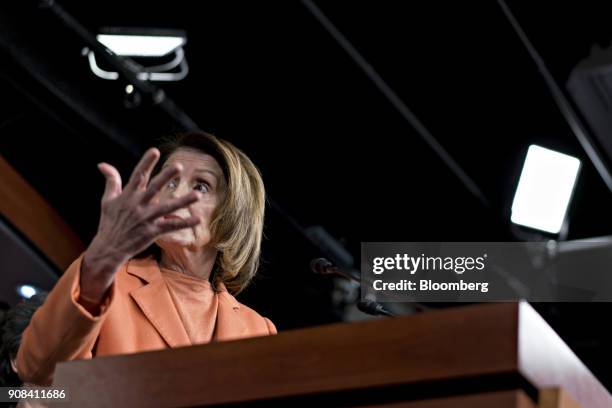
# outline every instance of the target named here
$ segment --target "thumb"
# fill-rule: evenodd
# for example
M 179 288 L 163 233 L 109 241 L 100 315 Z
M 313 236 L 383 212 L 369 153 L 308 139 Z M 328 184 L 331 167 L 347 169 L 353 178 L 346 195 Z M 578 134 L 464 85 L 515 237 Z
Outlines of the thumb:
M 113 199 L 122 193 L 122 183 L 120 175 L 117 169 L 111 165 L 106 163 L 99 163 L 97 167 L 104 176 L 106 180 L 105 188 L 103 196 L 101 201 L 105 201 Z

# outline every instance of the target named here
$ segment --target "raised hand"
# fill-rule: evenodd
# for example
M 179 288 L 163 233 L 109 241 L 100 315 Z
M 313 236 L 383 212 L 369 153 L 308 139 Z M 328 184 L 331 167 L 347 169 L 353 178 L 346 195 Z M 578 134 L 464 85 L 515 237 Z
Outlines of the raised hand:
M 185 219 L 171 218 L 167 219 L 163 217 L 200 199 L 200 194 L 193 191 L 181 197 L 174 198 L 159 204 L 155 198 L 162 188 L 182 171 L 180 164 L 168 166 L 150 181 L 151 172 L 159 159 L 160 153 L 153 147 L 145 153 L 133 171 L 128 183 L 123 187 L 119 172 L 112 166 L 103 162 L 97 166 L 107 180 L 101 203 L 101 212 L 98 232 L 85 252 L 81 269 L 81 278 L 80 282 L 81 298 L 92 304 L 100 302 L 106 291 L 111 285 L 120 266 L 135 255 L 145 249 L 161 235 L 168 232 L 193 227 L 199 223 L 199 219 L 193 216 Z

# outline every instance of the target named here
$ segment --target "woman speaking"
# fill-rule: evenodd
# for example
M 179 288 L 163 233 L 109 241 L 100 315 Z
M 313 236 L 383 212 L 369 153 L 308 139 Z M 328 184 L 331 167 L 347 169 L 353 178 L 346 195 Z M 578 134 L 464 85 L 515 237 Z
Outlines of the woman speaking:
M 106 179 L 98 231 L 85 252 L 71 264 L 35 314 L 23 334 L 16 361 L 16 369 L 23 382 L 50 386 L 56 362 L 115 354 L 122 354 L 248 337 L 275 334 L 277 330 L 271 321 L 237 301 L 234 296 L 247 286 L 257 271 L 263 227 L 265 195 L 262 179 L 257 169 L 245 154 L 231 144 L 204 133 L 188 133 L 178 137 L 146 152 L 135 168 L 128 182 L 123 187 L 119 172 L 112 166 L 103 162 L 97 166 Z

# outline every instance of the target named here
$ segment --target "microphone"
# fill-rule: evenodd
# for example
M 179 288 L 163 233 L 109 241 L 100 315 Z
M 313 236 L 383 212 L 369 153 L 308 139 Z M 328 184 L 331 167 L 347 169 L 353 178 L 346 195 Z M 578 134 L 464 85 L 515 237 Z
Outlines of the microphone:
M 332 275 L 334 274 L 339 275 L 347 279 L 353 280 L 360 283 L 361 279 L 355 275 L 352 271 L 347 272 L 342 270 L 325 258 L 316 258 L 310 261 L 310 268 L 314 273 L 322 275 Z M 379 303 L 371 299 L 365 299 L 367 300 L 357 302 L 357 306 L 359 310 L 367 314 L 373 315 L 396 316 L 395 314 L 388 311 Z
M 335 265 L 325 258 L 314 258 L 310 263 L 310 269 L 318 275 L 339 275 L 346 279 L 361 283 L 361 280 L 355 271 L 351 270 L 347 270 L 339 268 Z
M 337 272 L 337 268 L 328 260 L 324 258 L 317 258 L 310 261 L 310 267 L 313 272 L 317 274 L 325 275 L 330 274 L 334 274 Z
M 310 266 L 311 270 L 316 274 L 325 275 L 337 274 L 347 279 L 355 281 L 359 283 L 362 281 L 353 271 L 345 271 L 341 269 L 336 266 L 326 258 L 316 258 L 310 261 Z
M 357 302 L 357 306 L 359 310 L 367 314 L 374 315 L 396 316 L 397 315 L 388 311 L 379 303 L 369 299 L 365 299 L 367 300 Z

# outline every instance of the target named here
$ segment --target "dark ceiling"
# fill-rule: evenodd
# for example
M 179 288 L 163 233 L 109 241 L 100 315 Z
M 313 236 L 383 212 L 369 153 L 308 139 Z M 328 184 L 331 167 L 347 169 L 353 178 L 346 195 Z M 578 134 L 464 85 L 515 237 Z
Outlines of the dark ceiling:
M 160 85 L 169 97 L 203 129 L 230 140 L 247 152 L 261 169 L 271 198 L 302 225 L 322 225 L 358 258 L 361 241 L 504 241 L 516 239 L 509 228 L 509 208 L 527 147 L 533 142 L 580 158 L 584 164 L 570 210 L 569 240 L 612 234 L 612 197 L 561 115 L 536 68 L 494 0 L 470 2 L 319 2 L 321 8 L 482 190 L 490 203 L 487 207 L 474 197 L 299 1 L 146 2 L 142 1 L 58 2 L 93 34 L 102 26 L 180 28 L 188 33 L 186 52 L 191 71 L 184 81 Z M 117 165 L 126 178 L 140 153 L 160 136 L 179 130 L 178 124 L 157 107 L 145 102 L 139 109 L 124 108 L 124 81 L 104 81 L 93 76 L 80 50 L 87 44 L 34 0 L 0 4 L 2 109 L 0 113 L 0 152 L 53 205 L 86 243 L 94 236 L 103 181 L 94 164 L 103 160 Z M 331 281 L 311 275 L 307 261 L 318 254 L 277 211 L 269 208 L 262 276 L 243 297 L 284 329 L 324 323 L 340 319 L 330 304 Z M 589 53 L 592 44 L 609 45 L 612 29 L 602 2 L 507 1 L 563 89 L 572 68 Z M 609 335 L 589 329 L 586 341 L 602 341 Z M 576 322 L 584 310 L 573 308 L 564 315 Z

